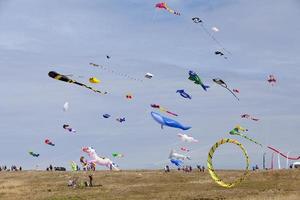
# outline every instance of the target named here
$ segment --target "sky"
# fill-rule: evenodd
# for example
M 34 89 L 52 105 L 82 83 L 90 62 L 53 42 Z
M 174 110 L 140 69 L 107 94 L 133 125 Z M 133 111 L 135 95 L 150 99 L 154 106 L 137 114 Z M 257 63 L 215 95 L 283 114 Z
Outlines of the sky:
M 26 169 L 44 169 L 50 164 L 69 167 L 71 161 L 79 162 L 80 155 L 89 158 L 80 149 L 85 146 L 92 146 L 99 155 L 109 157 L 123 169 L 158 169 L 169 163 L 168 156 L 172 148 L 181 153 L 180 147 L 188 147 L 191 151 L 187 154 L 193 159 L 184 163 L 194 165 L 206 165 L 208 151 L 213 144 L 222 138 L 236 139 L 244 145 L 250 157 L 251 165 L 262 165 L 262 156 L 265 151 L 269 168 L 272 152 L 265 147 L 271 145 L 292 156 L 299 155 L 300 101 L 299 64 L 300 25 L 298 21 L 300 14 L 300 2 L 296 0 L 265 0 L 261 1 L 231 0 L 226 1 L 210 0 L 167 0 L 168 6 L 182 14 L 178 17 L 166 11 L 153 8 L 157 1 L 147 0 L 51 0 L 0 0 L 0 71 L 2 76 L 0 87 L 1 94 L 0 105 L 0 165 L 21 165 Z M 235 146 L 227 144 L 218 149 L 214 158 L 215 168 L 243 169 L 245 165 L 242 152 Z M 178 113 L 178 117 L 167 116 L 193 128 L 187 131 L 166 127 L 162 130 L 149 114 L 154 111 L 149 105 L 154 103 L 159 104 L 173 112 Z M 84 88 L 52 79 L 47 76 L 49 71 L 56 71 L 62 74 L 73 74 L 73 79 L 91 85 L 87 79 L 94 76 L 100 79 L 101 83 L 93 86 L 102 91 L 107 91 L 108 95 L 100 95 Z M 213 53 L 221 48 L 203 30 L 201 25 L 193 23 L 192 17 L 200 17 L 204 25 L 230 53 L 227 60 Z M 228 135 L 228 132 L 238 124 L 249 129 L 247 135 L 264 144 L 263 148 L 240 137 Z M 232 88 L 240 89 L 239 102 L 226 90 L 213 82 L 212 78 L 221 78 Z M 194 70 L 209 87 L 207 93 L 199 86 L 188 80 L 188 70 Z M 177 133 L 185 133 L 199 140 L 199 143 L 189 144 L 180 142 Z M 182 98 L 175 90 L 183 89 L 193 96 L 191 100 Z M 274 74 L 279 82 L 272 87 L 266 80 L 270 74 Z M 243 119 L 239 116 L 246 113 L 261 119 L 257 122 Z M 62 128 L 63 124 L 68 124 L 77 130 L 76 134 L 69 133 Z M 90 62 L 102 65 L 116 73 L 90 66 Z M 112 152 L 121 152 L 125 158 L 112 158 Z M 57 145 L 53 147 L 44 144 L 46 137 Z M 41 155 L 37 158 L 31 157 L 27 151 L 34 151 Z M 70 106 L 68 112 L 63 112 L 63 104 L 67 101 Z M 145 79 L 144 76 L 148 71 L 155 76 L 151 79 Z M 127 93 L 133 94 L 133 99 L 128 101 L 125 97 Z M 126 121 L 122 123 L 115 121 L 119 117 L 125 117 Z M 215 26 L 221 30 L 216 34 L 210 30 Z M 106 112 L 112 116 L 109 120 L 102 117 Z M 286 160 L 281 158 L 281 166 L 285 167 Z M 138 80 L 118 75 L 125 74 Z

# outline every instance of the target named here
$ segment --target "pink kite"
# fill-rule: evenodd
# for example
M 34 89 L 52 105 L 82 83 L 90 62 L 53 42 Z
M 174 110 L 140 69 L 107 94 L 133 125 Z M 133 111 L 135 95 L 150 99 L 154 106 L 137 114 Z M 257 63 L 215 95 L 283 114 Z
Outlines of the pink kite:
M 155 7 L 160 9 L 164 9 L 171 13 L 176 15 L 180 15 L 180 13 L 173 10 L 169 8 L 165 2 L 160 2 L 162 3 L 157 3 L 155 6 Z

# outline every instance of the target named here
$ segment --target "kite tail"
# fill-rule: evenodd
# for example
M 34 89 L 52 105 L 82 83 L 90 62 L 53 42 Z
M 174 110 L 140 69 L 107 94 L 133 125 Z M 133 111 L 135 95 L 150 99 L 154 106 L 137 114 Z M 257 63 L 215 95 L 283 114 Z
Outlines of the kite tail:
M 278 154 L 279 154 L 283 157 L 290 160 L 299 160 L 300 158 L 300 156 L 296 157 L 289 157 L 285 155 L 278 150 L 270 146 L 268 146 L 268 148 L 277 153 Z
M 256 144 L 260 145 L 262 148 L 263 145 L 254 140 L 250 138 L 245 135 L 239 134 L 246 139 L 247 139 L 255 143 Z
M 108 93 L 106 92 L 104 92 L 104 93 L 98 90 L 84 84 L 74 81 L 73 82 L 73 83 L 84 87 L 98 93 L 103 94 L 101 93 L 106 94 Z
M 204 90 L 207 91 L 208 88 L 210 88 L 210 86 L 205 85 L 201 85 Z
M 239 98 L 235 95 L 233 91 L 231 91 L 228 87 L 224 87 L 229 91 L 230 91 L 233 96 L 239 101 Z
M 180 13 L 173 10 L 167 7 L 166 8 L 170 13 L 180 16 Z

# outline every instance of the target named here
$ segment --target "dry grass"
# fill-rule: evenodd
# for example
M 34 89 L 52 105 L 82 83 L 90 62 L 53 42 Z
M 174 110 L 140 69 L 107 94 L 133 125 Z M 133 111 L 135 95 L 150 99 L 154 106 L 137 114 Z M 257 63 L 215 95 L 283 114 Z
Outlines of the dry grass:
M 245 182 L 232 189 L 226 189 L 219 186 L 214 183 L 207 172 L 203 173 L 199 172 L 187 173 L 174 171 L 170 173 L 166 174 L 160 171 L 130 171 L 114 172 L 100 171 L 94 172 L 94 182 L 97 186 L 89 188 L 71 188 L 67 187 L 67 181 L 72 177 L 78 177 L 80 181 L 87 181 L 89 172 L 43 172 L 35 171 L 13 172 L 0 172 L 0 199 L 13 200 L 23 199 L 42 200 L 74 200 L 99 199 L 103 200 L 110 199 L 130 199 L 137 200 L 152 199 L 163 200 L 167 199 L 186 200 L 210 200 L 237 199 L 252 200 L 256 199 L 263 200 L 275 200 L 279 199 L 290 200 L 300 200 L 300 170 L 281 170 L 279 171 L 270 171 L 252 172 Z M 226 180 L 239 176 L 243 172 L 235 171 L 220 171 L 220 175 Z

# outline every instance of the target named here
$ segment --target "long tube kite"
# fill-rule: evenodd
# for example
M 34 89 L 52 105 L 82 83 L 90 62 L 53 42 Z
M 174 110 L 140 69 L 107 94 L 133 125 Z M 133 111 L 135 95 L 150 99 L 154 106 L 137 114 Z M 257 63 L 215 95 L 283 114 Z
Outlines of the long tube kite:
M 179 116 L 177 114 L 170 111 L 169 111 L 161 106 L 157 104 L 151 104 L 152 109 L 153 108 L 156 108 L 163 112 L 165 112 L 169 114 L 175 116 Z
M 218 78 L 214 78 L 213 81 L 217 84 L 226 89 L 238 100 L 240 99 L 235 95 L 233 91 L 229 89 L 227 85 L 223 80 Z
M 239 126 L 237 126 L 232 130 L 229 132 L 229 134 L 234 135 L 238 135 L 250 141 L 255 143 L 256 144 L 260 145 L 262 147 L 263 145 L 254 140 L 250 138 L 244 134 L 240 133 L 243 132 L 248 131 L 248 130 L 238 125 Z
M 164 9 L 173 14 L 180 16 L 180 13 L 173 10 L 169 8 L 167 4 L 164 2 L 160 2 L 162 3 L 157 3 L 155 6 L 155 8 L 162 9 Z
M 268 148 L 280 155 L 285 158 L 289 160 L 299 160 L 300 158 L 300 156 L 296 157 L 289 157 L 278 150 L 270 146 L 268 146 Z
M 221 139 L 221 140 L 215 143 L 211 148 L 208 154 L 207 164 L 208 170 L 210 174 L 212 179 L 218 184 L 223 187 L 227 188 L 231 188 L 240 183 L 246 178 L 249 173 L 249 166 L 250 164 L 249 157 L 246 150 L 241 143 L 240 144 L 237 140 L 229 139 Z M 224 182 L 216 173 L 212 163 L 212 158 L 215 151 L 220 145 L 224 144 L 227 143 L 231 143 L 237 145 L 242 151 L 245 157 L 246 161 L 246 170 L 242 176 L 233 182 L 229 183 Z
M 107 94 L 107 92 L 104 92 L 104 93 L 98 90 L 84 84 L 71 79 L 64 75 L 58 73 L 54 71 L 50 71 L 48 74 L 48 76 L 54 79 L 69 83 L 72 83 L 77 85 L 82 86 L 95 92 L 102 94 Z

